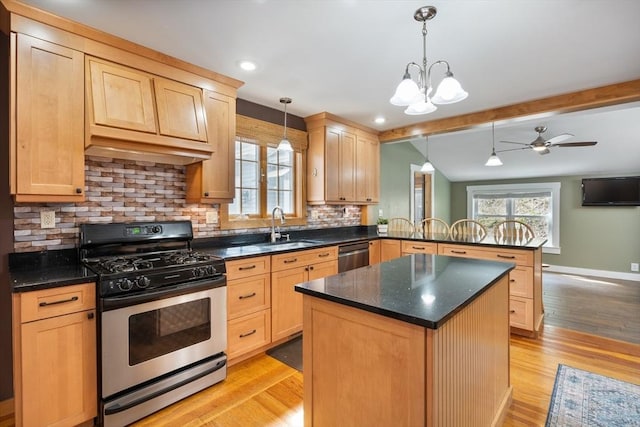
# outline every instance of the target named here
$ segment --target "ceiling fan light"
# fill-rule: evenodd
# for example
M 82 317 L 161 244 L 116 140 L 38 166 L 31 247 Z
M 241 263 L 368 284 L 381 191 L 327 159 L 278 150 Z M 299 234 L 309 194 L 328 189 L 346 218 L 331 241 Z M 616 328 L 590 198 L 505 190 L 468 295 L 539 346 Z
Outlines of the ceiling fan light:
M 547 145 L 542 144 L 540 145 L 532 145 L 532 149 L 537 152 L 544 152 L 545 150 L 549 151 L 548 150 L 546 146 Z
M 395 92 L 393 96 L 390 100 L 390 104 L 398 106 L 408 106 L 414 101 L 416 97 L 420 95 L 420 90 L 416 82 L 410 78 L 404 78 L 397 87 Z
M 422 101 L 414 103 L 410 105 L 405 109 L 404 113 L 408 115 L 419 115 L 428 114 L 437 110 L 437 107 L 429 100 L 426 101 L 422 100 Z
M 485 164 L 485 166 L 502 166 L 503 164 L 499 157 L 496 155 L 495 151 L 493 151 Z
M 278 145 L 277 148 L 278 151 L 291 152 L 293 151 L 293 149 L 288 139 L 287 138 L 283 138 Z
M 468 97 L 468 93 L 462 89 L 461 85 L 453 76 L 451 73 L 440 82 L 432 99 L 433 103 L 438 104 L 452 104 L 463 100 Z

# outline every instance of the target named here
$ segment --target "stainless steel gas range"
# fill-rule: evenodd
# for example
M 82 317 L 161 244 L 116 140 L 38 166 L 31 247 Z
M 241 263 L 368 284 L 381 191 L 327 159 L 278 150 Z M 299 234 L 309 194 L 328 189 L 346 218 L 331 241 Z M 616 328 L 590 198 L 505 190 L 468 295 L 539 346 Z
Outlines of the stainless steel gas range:
M 226 284 L 224 261 L 216 257 L 192 251 L 190 245 L 193 235 L 191 222 L 186 221 L 170 222 L 93 224 L 82 224 L 80 232 L 80 247 L 83 263 L 98 275 L 99 349 L 100 424 L 108 427 L 128 424 L 226 378 Z

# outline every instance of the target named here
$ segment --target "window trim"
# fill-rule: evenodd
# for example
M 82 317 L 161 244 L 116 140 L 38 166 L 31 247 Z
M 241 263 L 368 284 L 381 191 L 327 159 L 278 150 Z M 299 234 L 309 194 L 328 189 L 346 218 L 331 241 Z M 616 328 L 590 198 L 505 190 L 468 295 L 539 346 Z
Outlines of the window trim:
M 285 226 L 299 226 L 307 224 L 306 188 L 303 182 L 303 178 L 306 173 L 306 158 L 308 145 L 306 132 L 295 129 L 287 128 L 287 135 L 294 149 L 294 158 L 295 200 L 294 204 L 295 216 L 286 216 Z M 282 137 L 284 130 L 283 126 L 236 114 L 236 137 L 245 140 L 254 140 L 261 148 L 269 146 L 276 147 Z M 230 230 L 260 228 L 271 228 L 271 215 L 267 213 L 267 217 L 240 219 L 230 218 L 228 207 L 230 203 L 222 203 L 219 208 L 220 230 Z M 235 154 L 233 160 L 235 163 Z
M 560 196 L 561 182 L 542 182 L 539 183 L 504 184 L 467 186 L 467 217 L 473 219 L 475 218 L 473 210 L 474 203 L 473 202 L 474 196 L 479 193 L 486 194 L 520 193 L 551 192 L 551 203 L 552 219 L 551 230 L 553 246 L 542 246 L 543 253 L 561 254 L 560 237 Z

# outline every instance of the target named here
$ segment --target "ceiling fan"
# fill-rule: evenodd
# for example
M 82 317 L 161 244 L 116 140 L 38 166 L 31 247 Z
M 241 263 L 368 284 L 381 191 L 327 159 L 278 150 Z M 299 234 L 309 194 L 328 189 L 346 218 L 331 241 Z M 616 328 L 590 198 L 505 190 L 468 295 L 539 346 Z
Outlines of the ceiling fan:
M 533 129 L 538 133 L 538 137 L 530 143 L 525 143 L 509 141 L 501 141 L 499 142 L 522 145 L 523 147 L 519 148 L 500 150 L 496 152 L 501 152 L 525 149 L 531 149 L 542 155 L 550 153 L 550 147 L 579 147 L 592 146 L 597 144 L 597 141 L 572 142 L 564 143 L 559 143 L 574 136 L 573 134 L 567 133 L 560 134 L 549 139 L 545 139 L 542 135 L 547 129 L 546 126 L 537 126 Z

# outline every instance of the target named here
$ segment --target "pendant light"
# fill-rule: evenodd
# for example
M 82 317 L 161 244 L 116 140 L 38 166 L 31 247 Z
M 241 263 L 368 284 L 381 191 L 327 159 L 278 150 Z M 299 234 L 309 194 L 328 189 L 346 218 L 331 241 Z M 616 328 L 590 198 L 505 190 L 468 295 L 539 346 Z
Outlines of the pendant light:
M 292 102 L 291 98 L 285 97 L 279 99 L 280 103 L 284 104 L 284 132 L 283 137 L 279 144 L 278 143 L 277 150 L 279 151 L 292 152 L 293 150 L 292 146 L 287 138 L 287 104 L 290 104 Z
M 496 154 L 495 149 L 495 137 L 494 126 L 494 122 L 492 122 L 492 152 L 490 156 L 485 164 L 485 166 L 500 166 L 504 164 L 502 162 Z
M 430 162 L 428 158 L 428 134 L 425 138 L 425 161 L 421 168 L 420 172 L 425 173 L 432 172 L 435 170 L 433 166 Z
M 435 6 L 425 6 L 418 9 L 414 14 L 414 20 L 422 22 L 423 56 L 421 65 L 411 61 L 406 65 L 403 77 L 390 101 L 391 105 L 402 106 L 407 106 L 404 112 L 409 115 L 419 115 L 431 113 L 437 109 L 436 104 L 442 105 L 455 103 L 466 99 L 468 94 L 454 77 L 448 62 L 444 60 L 437 60 L 428 67 L 426 52 L 426 39 L 427 33 L 426 22 L 436 16 L 437 10 Z M 436 65 L 442 65 L 447 67 L 443 78 L 437 87 L 434 94 L 431 79 L 431 70 Z M 412 78 L 409 69 L 417 69 L 417 82 Z

